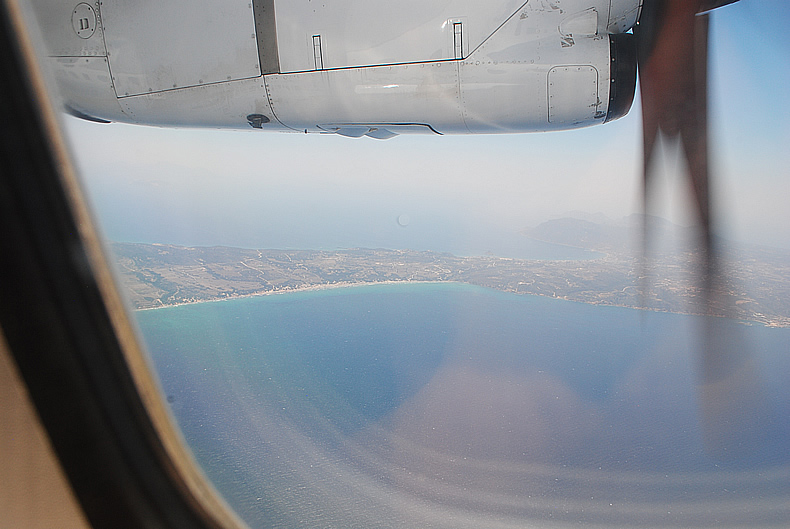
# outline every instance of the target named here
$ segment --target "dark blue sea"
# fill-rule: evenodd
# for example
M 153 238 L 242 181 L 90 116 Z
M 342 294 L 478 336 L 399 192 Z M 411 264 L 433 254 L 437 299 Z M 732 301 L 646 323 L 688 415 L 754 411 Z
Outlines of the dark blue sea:
M 781 527 L 790 526 L 790 329 L 774 329 L 726 320 L 590 305 L 532 296 L 521 296 L 460 284 L 393 284 L 271 295 L 137 312 L 138 321 L 173 414 L 198 462 L 226 500 L 251 527 L 395 527 L 480 528 L 600 526 L 611 527 Z

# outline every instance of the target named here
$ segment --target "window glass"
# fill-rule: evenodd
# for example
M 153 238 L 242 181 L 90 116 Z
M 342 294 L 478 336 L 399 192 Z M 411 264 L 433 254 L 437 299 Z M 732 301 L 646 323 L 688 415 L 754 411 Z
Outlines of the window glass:
M 402 135 L 386 140 L 317 134 L 155 127 L 62 118 L 82 179 L 170 409 L 198 463 L 249 527 L 509 527 L 534 525 L 673 526 L 778 526 L 787 522 L 790 487 L 790 355 L 790 216 L 784 202 L 788 195 L 787 110 L 773 87 L 786 84 L 790 48 L 767 38 L 788 21 L 777 1 L 756 7 L 737 4 L 715 13 L 711 44 L 711 152 L 725 294 L 708 305 L 700 302 L 699 251 L 682 158 L 671 141 L 664 145 L 648 230 L 648 261 L 641 262 L 641 125 L 638 101 L 628 116 L 609 124 L 572 131 L 524 135 Z M 45 59 L 52 68 L 69 68 L 67 58 Z M 212 108 L 233 103 L 214 99 Z

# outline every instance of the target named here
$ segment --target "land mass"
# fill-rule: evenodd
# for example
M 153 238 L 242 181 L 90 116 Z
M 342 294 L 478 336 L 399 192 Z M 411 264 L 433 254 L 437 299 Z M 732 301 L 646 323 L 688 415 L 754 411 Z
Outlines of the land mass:
M 737 249 L 722 243 L 719 279 L 710 291 L 701 288 L 699 249 L 692 235 L 660 221 L 649 222 L 657 248 L 640 259 L 641 247 L 635 249 L 634 220 L 609 225 L 576 219 L 561 219 L 545 223 L 524 233 L 528 236 L 548 242 L 571 245 L 600 252 L 600 258 L 568 261 L 516 259 L 490 256 L 464 257 L 428 251 L 357 248 L 338 250 L 259 250 L 223 247 L 190 247 L 156 244 L 118 243 L 111 244 L 122 284 L 134 308 L 142 309 L 304 289 L 388 282 L 430 281 L 459 282 L 521 294 L 546 296 L 587 303 L 691 314 L 705 313 L 780 327 L 790 327 L 790 254 L 768 248 Z

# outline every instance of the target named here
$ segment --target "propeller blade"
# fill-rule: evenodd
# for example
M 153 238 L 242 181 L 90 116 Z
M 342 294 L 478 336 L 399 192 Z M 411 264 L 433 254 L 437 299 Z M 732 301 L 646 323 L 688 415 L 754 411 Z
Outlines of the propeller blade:
M 697 13 L 703 13 L 721 7 L 722 7 L 736 2 L 740 0 L 703 0 L 699 9 Z
M 728 291 L 726 277 L 714 248 L 708 148 L 707 83 L 709 19 L 708 11 L 737 0 L 646 0 L 635 35 L 638 49 L 638 72 L 642 102 L 643 136 L 643 208 L 649 214 L 652 189 L 652 160 L 659 133 L 671 138 L 679 137 L 702 236 L 699 258 L 700 313 L 730 316 L 734 305 Z M 756 448 L 765 414 L 765 407 L 751 349 L 745 341 L 737 323 L 719 318 L 708 317 L 701 324 L 701 342 L 698 357 L 698 392 L 703 440 L 709 455 L 724 459 L 744 456 Z M 649 238 L 649 223 L 645 218 L 643 245 Z
M 697 15 L 704 0 L 659 0 L 646 4 L 636 33 L 638 52 L 640 91 L 642 101 L 644 205 L 649 206 L 651 183 L 650 167 L 659 130 L 671 138 L 679 135 L 688 164 L 691 183 L 706 248 L 710 250 L 710 222 L 711 218 L 708 179 L 707 115 L 707 53 L 708 15 Z

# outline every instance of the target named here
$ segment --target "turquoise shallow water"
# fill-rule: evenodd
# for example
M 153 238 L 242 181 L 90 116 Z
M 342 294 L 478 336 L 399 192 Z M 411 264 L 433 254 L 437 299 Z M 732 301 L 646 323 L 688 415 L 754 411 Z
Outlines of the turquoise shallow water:
M 786 505 L 790 495 L 790 330 L 741 325 L 735 322 L 590 305 L 505 293 L 461 284 L 398 284 L 293 293 L 138 312 L 139 323 L 173 413 L 198 461 L 222 493 L 252 527 L 505 527 L 547 523 L 640 526 L 780 525 L 790 520 Z M 700 360 L 700 329 L 711 328 L 716 348 L 735 348 L 712 368 Z

